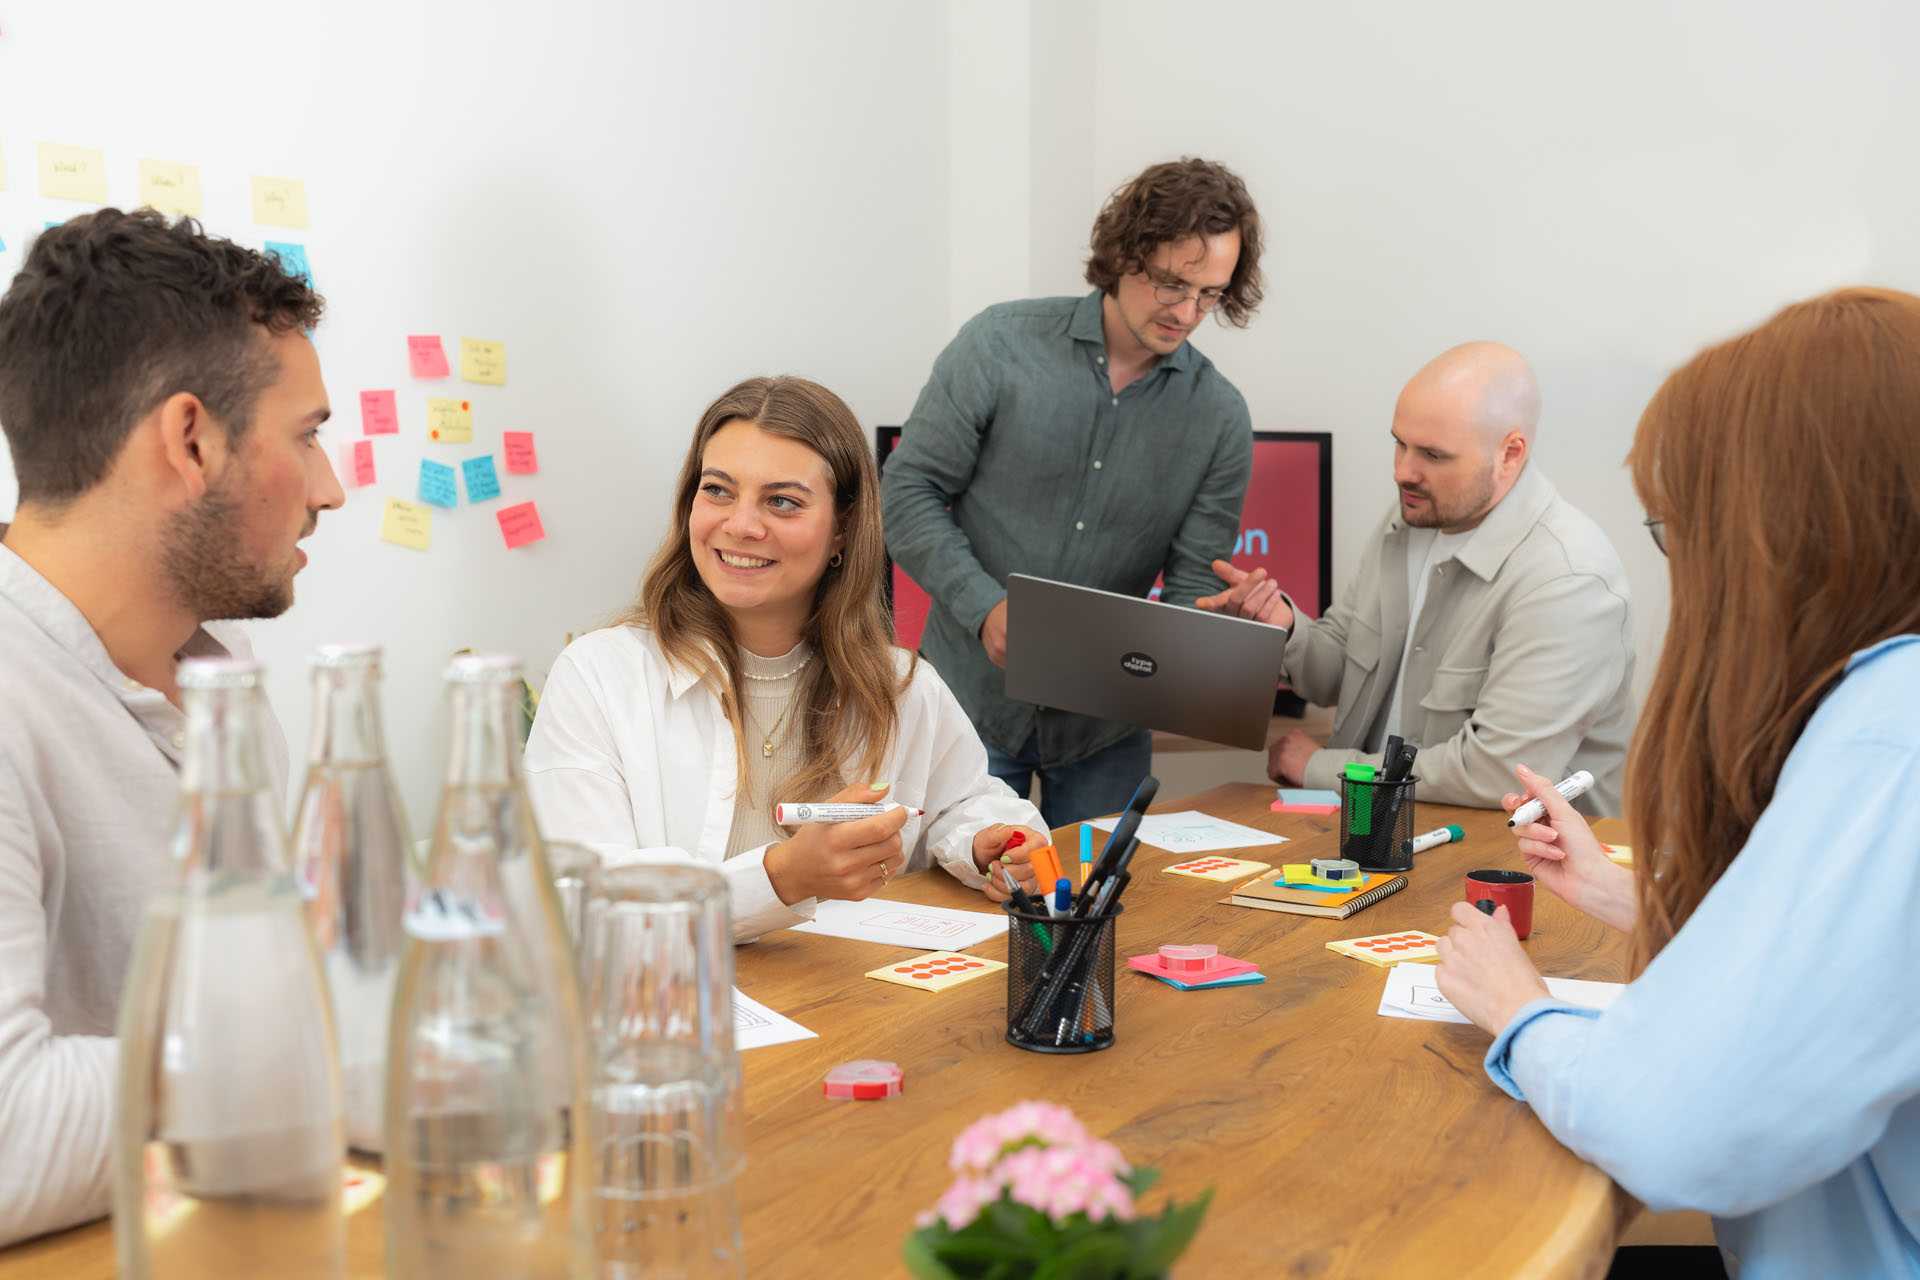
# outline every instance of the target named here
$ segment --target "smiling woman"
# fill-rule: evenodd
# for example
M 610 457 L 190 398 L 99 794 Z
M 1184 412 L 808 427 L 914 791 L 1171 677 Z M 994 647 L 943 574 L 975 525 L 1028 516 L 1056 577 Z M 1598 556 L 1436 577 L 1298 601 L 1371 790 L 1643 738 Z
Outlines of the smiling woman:
M 547 835 L 584 842 L 610 855 L 663 845 L 721 865 L 732 885 L 736 935 L 749 936 L 806 919 L 819 898 L 865 899 L 902 869 L 936 862 L 996 899 L 1007 892 L 985 876 L 1023 825 L 1034 848 L 1046 844 L 1035 810 L 987 773 L 985 752 L 955 700 L 933 670 L 893 645 L 882 590 L 885 565 L 875 466 L 857 419 L 838 396 L 809 380 L 753 378 L 722 394 L 701 417 L 678 480 L 671 529 L 644 577 L 639 599 L 617 624 L 570 645 L 549 677 L 526 755 L 530 784 Z M 864 821 L 783 831 L 771 821 L 774 802 L 881 799 L 889 794 L 925 817 L 901 808 Z M 1026 853 L 1016 848 L 1005 864 L 1032 888 Z

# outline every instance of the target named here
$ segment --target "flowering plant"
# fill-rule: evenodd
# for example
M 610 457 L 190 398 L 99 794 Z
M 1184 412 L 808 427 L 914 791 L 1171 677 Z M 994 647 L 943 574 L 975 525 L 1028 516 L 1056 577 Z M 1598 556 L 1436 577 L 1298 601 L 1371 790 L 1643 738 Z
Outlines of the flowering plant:
M 906 1242 L 903 1255 L 911 1272 L 922 1280 L 1139 1280 L 1164 1275 L 1196 1234 L 1211 1199 L 1211 1189 L 1186 1206 L 1170 1204 L 1156 1216 L 1141 1216 L 1137 1201 L 1157 1179 L 1157 1170 L 1131 1167 L 1113 1144 L 1093 1138 L 1067 1107 L 1041 1102 L 1025 1102 L 972 1124 L 955 1139 L 949 1164 L 957 1176 L 933 1209 L 919 1216 L 917 1231 Z

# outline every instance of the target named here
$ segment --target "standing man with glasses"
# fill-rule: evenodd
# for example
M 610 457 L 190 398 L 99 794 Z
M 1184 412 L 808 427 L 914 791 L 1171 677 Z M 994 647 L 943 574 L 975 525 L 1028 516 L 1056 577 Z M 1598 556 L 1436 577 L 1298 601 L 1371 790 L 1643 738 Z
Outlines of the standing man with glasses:
M 1004 693 L 1008 575 L 1021 573 L 1144 597 L 1164 574 L 1164 600 L 1184 606 L 1215 587 L 1208 565 L 1231 554 L 1251 466 L 1251 420 L 1243 397 L 1187 339 L 1210 313 L 1239 328 L 1248 324 L 1261 299 L 1261 223 L 1243 181 L 1217 162 L 1187 159 L 1154 165 L 1112 194 L 1095 221 L 1086 272 L 1088 295 L 999 303 L 970 320 L 938 358 L 882 476 L 886 537 L 893 557 L 933 598 L 921 651 L 956 694 L 988 748 L 990 770 L 1024 797 L 1039 773 L 1044 820 L 1053 827 L 1121 809 L 1151 764 L 1151 736 L 1141 728 L 1011 700 Z

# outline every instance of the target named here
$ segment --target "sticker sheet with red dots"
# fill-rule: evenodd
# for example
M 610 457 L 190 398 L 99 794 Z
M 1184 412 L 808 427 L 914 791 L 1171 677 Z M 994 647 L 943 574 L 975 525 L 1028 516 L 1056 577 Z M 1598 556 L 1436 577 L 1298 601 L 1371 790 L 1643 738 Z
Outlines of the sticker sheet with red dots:
M 940 991 L 982 977 L 988 976 L 1007 967 L 1005 963 L 957 952 L 939 951 L 892 963 L 867 973 L 867 977 L 923 990 Z
M 1438 937 L 1427 933 L 1412 930 L 1325 943 L 1328 949 L 1382 968 L 1389 968 L 1401 962 L 1436 962 Z
M 1271 869 L 1270 863 L 1215 856 L 1207 856 L 1174 864 L 1162 869 L 1167 873 L 1220 882 L 1237 882 Z

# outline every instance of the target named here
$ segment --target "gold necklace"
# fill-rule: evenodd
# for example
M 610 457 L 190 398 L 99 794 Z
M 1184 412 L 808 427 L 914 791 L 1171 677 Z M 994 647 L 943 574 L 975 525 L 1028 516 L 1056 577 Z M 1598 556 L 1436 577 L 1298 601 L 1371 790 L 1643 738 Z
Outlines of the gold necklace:
M 763 758 L 771 759 L 774 753 L 774 740 L 781 726 L 796 703 L 800 689 L 797 685 L 795 690 L 773 725 L 763 737 L 762 750 Z M 810 657 L 788 675 L 798 675 L 812 661 Z

